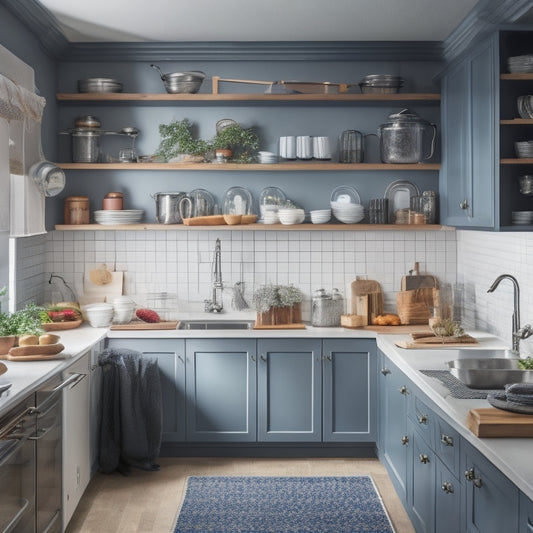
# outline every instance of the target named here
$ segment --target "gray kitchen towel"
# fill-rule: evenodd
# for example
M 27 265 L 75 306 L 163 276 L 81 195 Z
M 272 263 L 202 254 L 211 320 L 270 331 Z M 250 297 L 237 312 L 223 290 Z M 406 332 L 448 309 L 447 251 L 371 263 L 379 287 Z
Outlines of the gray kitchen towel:
M 159 465 L 154 463 L 160 452 L 162 433 L 162 401 L 161 384 L 157 359 L 142 355 L 139 351 L 124 349 L 106 349 L 99 355 L 99 363 L 103 370 L 102 389 L 102 405 L 100 435 L 99 465 L 102 472 L 109 473 L 118 470 L 125 474 L 129 473 L 129 467 L 133 466 L 147 470 L 159 470 Z

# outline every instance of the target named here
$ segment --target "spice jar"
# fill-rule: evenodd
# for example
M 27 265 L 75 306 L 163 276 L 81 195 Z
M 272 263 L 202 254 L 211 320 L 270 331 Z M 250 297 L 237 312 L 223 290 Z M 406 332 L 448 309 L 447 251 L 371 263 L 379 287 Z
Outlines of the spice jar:
M 64 199 L 64 220 L 66 225 L 74 225 L 89 224 L 90 218 L 89 198 L 86 196 L 70 196 Z
M 104 197 L 103 202 L 103 210 L 122 210 L 124 202 L 123 194 L 119 192 L 110 192 Z
M 324 289 L 320 289 L 313 292 L 312 303 L 312 317 L 311 322 L 314 327 L 331 327 L 340 326 L 341 315 L 344 313 L 344 304 L 343 297 L 337 289 L 333 289 L 331 293 L 327 293 Z

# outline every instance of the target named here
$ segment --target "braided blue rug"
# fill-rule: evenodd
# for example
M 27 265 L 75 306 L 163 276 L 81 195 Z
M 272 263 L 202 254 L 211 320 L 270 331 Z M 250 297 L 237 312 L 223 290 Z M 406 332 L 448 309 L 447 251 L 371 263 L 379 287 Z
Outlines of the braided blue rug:
M 173 533 L 391 533 L 395 533 L 370 476 L 338 477 L 202 477 L 188 477 L 185 497 Z

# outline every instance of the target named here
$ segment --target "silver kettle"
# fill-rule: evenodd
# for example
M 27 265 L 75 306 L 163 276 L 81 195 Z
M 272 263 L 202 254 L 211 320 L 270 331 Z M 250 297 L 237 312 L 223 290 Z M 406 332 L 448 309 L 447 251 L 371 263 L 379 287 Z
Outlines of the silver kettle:
M 402 164 L 417 163 L 430 159 L 434 153 L 437 130 L 437 126 L 421 118 L 417 114 L 406 109 L 398 113 L 389 115 L 390 122 L 381 125 L 378 129 L 378 135 L 380 139 L 380 149 L 381 159 L 383 163 L 398 163 Z M 429 132 L 432 130 L 432 136 L 430 142 L 428 143 Z M 426 149 L 429 143 L 429 150 Z

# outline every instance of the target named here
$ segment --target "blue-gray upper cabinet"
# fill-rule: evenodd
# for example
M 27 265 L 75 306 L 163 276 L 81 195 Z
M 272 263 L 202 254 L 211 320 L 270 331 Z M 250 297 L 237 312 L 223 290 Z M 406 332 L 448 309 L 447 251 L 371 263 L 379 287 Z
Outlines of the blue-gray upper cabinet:
M 187 425 L 187 442 L 224 442 L 231 441 L 247 442 L 256 440 L 256 344 L 254 339 L 186 339 Z
M 323 441 L 328 442 L 375 442 L 377 431 L 376 403 L 377 397 L 377 376 L 376 371 L 377 363 L 376 344 L 374 340 L 349 339 L 323 339 L 323 363 L 322 367 L 323 377 Z
M 162 392 L 163 418 L 163 441 L 177 442 L 185 440 L 185 344 L 183 339 L 139 339 L 107 339 L 108 348 L 123 348 L 137 350 L 148 356 L 156 358 L 160 372 Z
M 441 217 L 441 223 L 446 225 L 485 229 L 493 229 L 497 225 L 496 212 L 496 181 L 499 153 L 497 145 L 498 133 L 498 105 L 497 96 L 499 65 L 497 54 L 497 42 L 496 36 L 481 43 L 455 65 L 451 65 L 443 77 L 441 86 L 442 98 L 441 110 L 442 126 L 442 164 L 439 182 Z
M 320 339 L 258 339 L 258 396 L 257 413 L 258 417 L 257 440 L 265 442 L 319 442 L 322 438 L 321 413 L 322 343 Z
M 519 492 L 516 486 L 496 468 L 478 451 L 469 444 L 463 440 L 462 447 L 462 463 L 465 476 L 464 481 L 466 497 L 466 533 L 518 533 L 519 504 Z
M 384 354 L 380 353 L 379 392 L 380 405 L 379 410 L 379 453 L 388 471 L 397 493 L 405 504 L 407 493 L 406 484 L 407 478 L 408 456 L 411 446 L 407 424 L 408 400 L 412 390 L 412 384 L 406 377 Z

